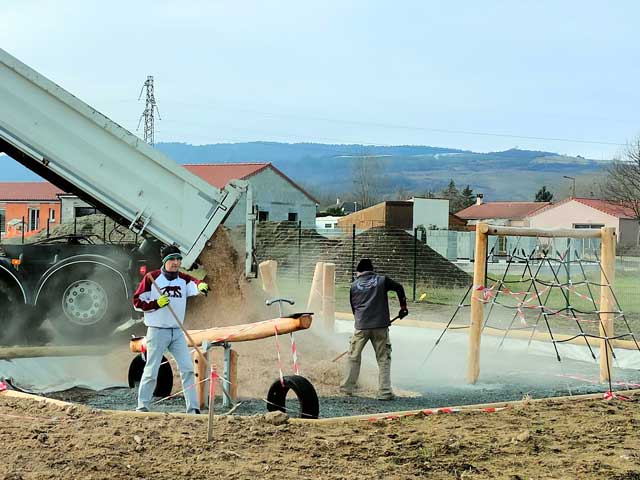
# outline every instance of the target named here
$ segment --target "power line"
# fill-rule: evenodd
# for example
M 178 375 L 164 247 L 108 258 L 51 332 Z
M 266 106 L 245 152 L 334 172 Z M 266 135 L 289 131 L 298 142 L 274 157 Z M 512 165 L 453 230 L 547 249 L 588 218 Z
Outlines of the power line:
M 270 117 L 289 118 L 301 120 L 323 121 L 324 122 L 384 128 L 394 129 L 424 131 L 436 133 L 482 136 L 506 138 L 529 140 L 550 141 L 581 144 L 603 145 L 614 146 L 626 146 L 626 143 L 611 142 L 598 140 L 578 139 L 562 137 L 550 137 L 527 135 L 523 135 L 475 130 L 462 130 L 424 127 L 411 125 L 402 125 L 363 121 L 359 120 L 343 119 L 287 114 L 226 106 L 225 108 L 229 110 L 261 115 Z M 174 102 L 174 103 L 186 106 L 201 106 L 206 104 L 201 103 L 197 105 L 183 102 Z M 219 107 L 219 103 L 210 103 L 209 106 L 215 106 Z

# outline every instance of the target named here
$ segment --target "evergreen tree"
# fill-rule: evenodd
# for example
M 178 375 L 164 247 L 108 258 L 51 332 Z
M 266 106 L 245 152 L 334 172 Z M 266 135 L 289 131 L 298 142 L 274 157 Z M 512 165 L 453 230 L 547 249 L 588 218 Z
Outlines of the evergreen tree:
M 461 194 L 461 205 L 459 209 L 457 211 L 461 210 L 470 206 L 474 204 L 475 202 L 475 196 L 472 189 L 471 190 L 468 184 L 463 190 Z
M 443 199 L 447 199 L 451 202 L 455 200 L 459 195 L 459 191 L 457 188 L 453 179 L 450 179 L 450 181 L 448 185 L 442 192 L 442 197 Z
M 535 196 L 535 202 L 549 202 L 553 199 L 553 194 L 549 191 L 546 188 L 546 186 L 542 186 Z

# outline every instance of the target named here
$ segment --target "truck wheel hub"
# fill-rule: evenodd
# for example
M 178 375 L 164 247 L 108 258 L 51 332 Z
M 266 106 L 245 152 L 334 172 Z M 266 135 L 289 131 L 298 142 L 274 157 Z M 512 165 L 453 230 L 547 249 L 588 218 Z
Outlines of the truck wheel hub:
M 63 310 L 67 318 L 73 323 L 85 326 L 94 324 L 100 321 L 106 313 L 108 305 L 108 296 L 105 290 L 99 283 L 89 280 L 79 280 L 69 285 L 65 291 L 62 298 Z

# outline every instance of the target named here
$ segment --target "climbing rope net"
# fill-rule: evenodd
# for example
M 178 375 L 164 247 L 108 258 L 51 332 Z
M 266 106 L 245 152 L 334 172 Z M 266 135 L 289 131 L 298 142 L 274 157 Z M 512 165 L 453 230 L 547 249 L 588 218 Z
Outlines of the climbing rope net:
M 471 325 L 455 323 L 471 305 L 470 301 L 472 294 L 485 305 L 481 332 L 491 329 L 501 337 L 498 349 L 502 347 L 509 336 L 526 337 L 528 349 L 533 340 L 542 338 L 552 343 L 557 361 L 562 361 L 558 345 L 564 343 L 579 343 L 585 346 L 593 360 L 597 360 L 596 349 L 604 345 L 609 390 L 605 395 L 614 396 L 609 358 L 619 367 L 613 346 L 626 343 L 625 347 L 640 351 L 640 344 L 621 306 L 595 250 L 584 250 L 584 259 L 569 241 L 564 249 L 556 248 L 556 238 L 540 242 L 528 253 L 517 243 L 507 256 L 507 260 L 501 275 L 493 276 L 485 273 L 485 285 L 470 285 L 454 312 L 427 355 L 426 362 L 449 330 L 469 329 Z M 596 297 L 603 289 L 608 290 L 613 300 L 613 309 L 602 310 Z M 492 256 L 495 251 L 495 245 L 488 256 Z

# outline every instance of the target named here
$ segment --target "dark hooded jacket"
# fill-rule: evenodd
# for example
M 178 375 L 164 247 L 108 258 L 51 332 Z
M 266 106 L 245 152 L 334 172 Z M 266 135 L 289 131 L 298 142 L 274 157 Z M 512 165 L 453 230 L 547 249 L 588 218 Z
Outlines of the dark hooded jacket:
M 401 308 L 406 308 L 406 298 L 404 289 L 401 284 L 397 283 L 387 276 L 381 275 L 371 271 L 367 271 L 359 275 L 354 281 L 351 286 L 350 293 L 350 300 L 351 306 L 355 319 L 355 329 L 362 330 L 388 327 L 390 323 L 389 306 L 387 293 L 390 291 L 395 291 L 398 297 Z

